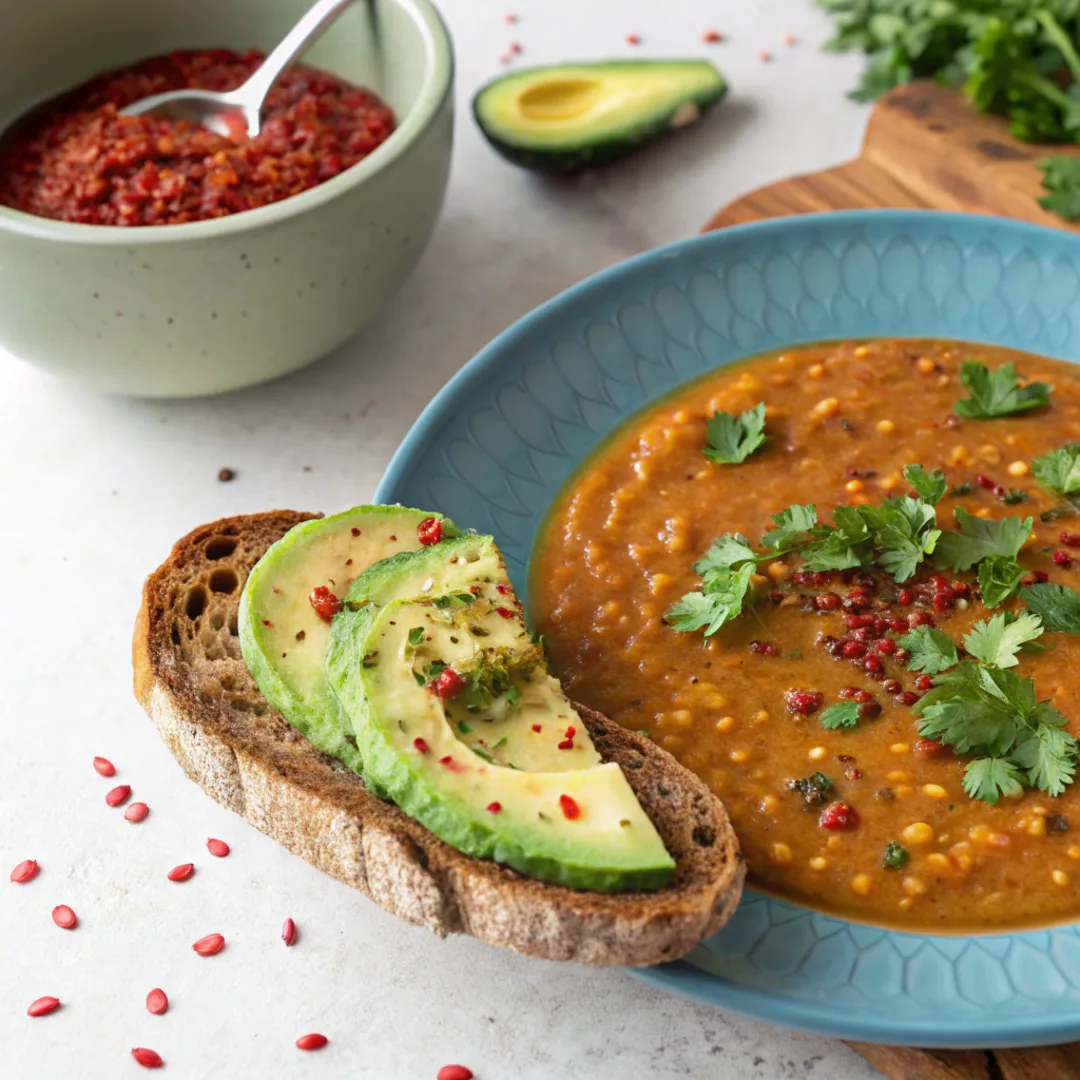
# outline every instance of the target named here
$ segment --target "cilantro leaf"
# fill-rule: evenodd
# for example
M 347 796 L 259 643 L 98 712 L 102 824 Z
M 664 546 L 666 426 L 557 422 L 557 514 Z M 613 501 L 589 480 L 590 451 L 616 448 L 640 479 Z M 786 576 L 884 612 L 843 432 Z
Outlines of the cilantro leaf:
M 1014 616 L 999 612 L 990 619 L 977 623 L 963 639 L 964 646 L 968 653 L 986 665 L 999 668 L 1014 667 L 1018 662 L 1017 656 L 1022 646 L 1038 638 L 1044 631 L 1043 624 L 1038 617 L 1027 612 Z
M 936 516 L 933 506 L 906 496 L 900 499 L 890 498 L 878 506 L 866 505 L 858 508 L 860 515 L 871 530 L 878 564 L 898 582 L 908 581 L 926 556 L 934 552 L 941 533 L 936 527 Z
M 1043 173 L 1043 186 L 1047 194 L 1038 200 L 1041 206 L 1064 219 L 1070 221 L 1080 218 L 1080 159 L 1070 156 L 1060 155 L 1050 157 L 1037 162 L 1037 166 Z
M 422 625 L 409 630 L 407 638 L 408 644 L 412 646 L 417 646 L 422 643 L 425 636 L 425 631 Z
M 744 563 L 737 569 L 721 566 L 711 568 L 703 580 L 701 591 L 687 593 L 665 613 L 664 618 L 676 631 L 689 632 L 704 629 L 706 638 L 716 633 L 721 626 L 737 617 L 742 612 L 755 563 Z
M 1046 631 L 1080 634 L 1080 596 L 1073 590 L 1057 584 L 1039 583 L 1022 589 L 1019 594 L 1029 610 L 1039 617 Z
M 717 411 L 707 423 L 707 435 L 708 443 L 702 452 L 710 461 L 721 464 L 735 464 L 743 462 L 765 443 L 765 406 L 763 402 L 737 417 L 725 412 Z
M 762 546 L 775 550 L 785 550 L 802 542 L 817 525 L 816 508 L 814 504 L 794 504 L 777 513 L 770 516 L 776 527 L 765 533 L 761 539 Z
M 963 661 L 953 670 L 934 679 L 935 685 L 914 705 L 913 710 L 919 718 L 918 727 L 920 735 L 940 741 L 961 753 L 973 752 L 993 756 L 1006 755 L 1014 746 L 1025 715 L 1035 706 L 1033 684 L 1005 670 L 992 671 L 969 661 Z
M 715 538 L 704 556 L 694 564 L 695 572 L 704 577 L 713 570 L 735 569 L 747 563 L 756 564 L 758 557 L 750 547 L 746 538 L 739 534 L 726 534 L 720 537 Z
M 910 854 L 905 848 L 895 841 L 889 841 L 884 850 L 881 860 L 881 866 L 886 869 L 900 869 L 909 863 Z
M 1031 467 L 1032 472 L 1038 482 L 1045 490 L 1060 496 L 1066 496 L 1080 492 L 1080 443 L 1069 443 L 1032 460 Z
M 994 555 L 1015 559 L 1030 533 L 1033 523 L 1033 518 L 1007 518 L 999 520 L 979 518 L 958 506 L 955 512 L 959 532 L 943 532 L 937 544 L 935 561 L 937 565 L 957 571 L 967 570 L 983 559 Z
M 916 492 L 921 501 L 932 506 L 939 502 L 946 492 L 947 488 L 947 482 L 943 473 L 939 469 L 927 474 L 920 464 L 912 464 L 905 467 L 903 474 L 908 483 Z
M 984 364 L 973 361 L 963 361 L 960 370 L 960 382 L 971 396 L 957 402 L 954 409 L 957 415 L 967 419 L 988 419 L 1016 414 L 1049 404 L 1049 396 L 1053 388 L 1049 384 L 1034 382 L 1022 387 L 1018 384 L 1014 363 L 1004 364 L 992 371 Z
M 908 670 L 934 675 L 954 666 L 960 661 L 956 647 L 950 638 L 941 631 L 927 626 L 918 626 L 896 641 L 899 647 L 909 651 L 911 655 L 907 666 Z
M 857 507 L 839 506 L 833 510 L 831 525 L 824 524 L 817 526 L 813 532 L 814 539 L 801 551 L 804 561 L 804 570 L 813 571 L 842 570 L 866 565 L 871 557 L 872 533 Z
M 1056 797 L 1075 779 L 1077 744 L 1075 738 L 1062 728 L 1066 720 L 1052 709 L 1061 724 L 1044 722 L 1016 747 L 1011 756 L 1018 764 L 1026 769 L 1028 784 Z
M 833 705 L 823 711 L 820 715 L 820 721 L 823 727 L 832 730 L 843 728 L 851 728 L 856 726 L 860 716 L 858 704 L 852 701 L 844 701 Z
M 989 556 L 980 562 L 978 568 L 978 581 L 983 601 L 988 608 L 998 607 L 1002 602 L 1016 592 L 1026 571 L 1017 561 L 1003 556 Z
M 963 790 L 972 798 L 991 804 L 996 804 L 1001 796 L 1009 797 L 1021 793 L 1023 789 L 1023 776 L 1018 767 L 1006 758 L 986 757 L 973 759 L 965 768 L 962 781 Z

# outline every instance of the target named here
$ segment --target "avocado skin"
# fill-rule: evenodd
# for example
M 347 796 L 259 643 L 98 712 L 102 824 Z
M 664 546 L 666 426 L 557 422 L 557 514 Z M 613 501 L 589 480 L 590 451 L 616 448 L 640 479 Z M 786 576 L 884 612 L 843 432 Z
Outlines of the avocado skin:
M 641 60 L 637 61 L 612 61 L 530 68 L 497 77 L 481 87 L 473 97 L 472 108 L 474 119 L 488 142 L 499 155 L 515 166 L 540 173 L 569 175 L 600 167 L 632 155 L 679 129 L 670 127 L 672 118 L 681 106 L 692 103 L 698 107 L 702 116 L 727 94 L 727 81 L 717 72 L 718 85 L 671 98 L 668 107 L 658 111 L 648 111 L 616 133 L 593 139 L 579 140 L 557 148 L 529 145 L 524 141 L 515 141 L 501 134 L 482 115 L 482 104 L 487 95 L 498 92 L 505 84 L 526 74 L 548 72 L 553 76 L 565 69 L 580 71 L 591 68 L 601 74 L 604 68 L 637 65 L 645 69 L 656 66 L 669 67 L 686 61 Z

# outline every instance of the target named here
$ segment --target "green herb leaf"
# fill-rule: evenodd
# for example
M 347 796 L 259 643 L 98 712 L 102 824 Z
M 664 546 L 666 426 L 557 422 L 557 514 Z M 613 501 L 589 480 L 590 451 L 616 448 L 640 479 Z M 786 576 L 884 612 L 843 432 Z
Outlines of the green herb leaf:
M 707 424 L 708 444 L 702 452 L 710 461 L 721 464 L 734 464 L 743 462 L 765 443 L 765 403 L 760 404 L 736 417 L 726 412 L 716 411 Z
M 1007 490 L 999 497 L 999 501 L 1006 505 L 1016 505 L 1028 502 L 1029 494 L 1021 489 L 1013 488 Z
M 814 572 L 855 568 L 867 564 L 871 558 L 873 538 L 870 529 L 857 508 L 849 506 L 837 506 L 832 513 L 832 525 L 821 524 L 812 531 L 815 539 L 808 543 L 800 552 L 804 560 L 804 569 Z
M 1076 739 L 1060 726 L 1044 724 L 1037 728 L 1014 749 L 1012 756 L 1013 760 L 1027 770 L 1027 783 L 1054 797 L 1060 795 L 1075 779 L 1077 744 Z
M 826 802 L 833 786 L 829 777 L 818 770 L 810 776 L 788 780 L 786 785 L 789 790 L 799 793 L 803 798 L 806 809 L 811 809 Z
M 934 552 L 942 533 L 936 526 L 936 515 L 932 506 L 909 497 L 898 499 L 888 499 L 879 506 L 865 505 L 857 509 L 872 531 L 877 563 L 898 582 L 909 580 L 926 556 Z
M 965 768 L 962 780 L 963 789 L 970 797 L 991 804 L 996 804 L 1002 796 L 1008 797 L 1019 794 L 1023 789 L 1023 776 L 1018 767 L 1007 758 L 981 757 L 971 761 Z
M 944 531 L 938 540 L 934 560 L 937 565 L 957 571 L 968 570 L 983 559 L 995 555 L 1014 560 L 1030 534 L 1033 523 L 1033 518 L 1007 518 L 999 520 L 979 518 L 958 506 L 955 512 L 959 532 Z
M 852 701 L 844 701 L 833 705 L 823 711 L 820 715 L 820 722 L 823 727 L 831 730 L 856 727 L 859 719 L 859 705 Z
M 1039 583 L 1021 589 L 1020 596 L 1028 609 L 1040 618 L 1044 629 L 1049 632 L 1061 632 L 1080 635 L 1080 595 L 1070 588 L 1050 583 Z
M 881 861 L 882 867 L 886 869 L 901 869 L 909 862 L 910 856 L 909 852 L 897 842 L 891 841 L 885 846 Z
M 960 369 L 960 382 L 971 396 L 956 402 L 955 413 L 967 419 L 987 419 L 1013 415 L 1049 404 L 1049 396 L 1053 388 L 1049 384 L 1034 382 L 1022 387 L 1018 383 L 1014 363 L 1004 364 L 992 371 L 984 364 L 972 361 L 964 361 Z
M 755 564 L 759 558 L 749 545 L 745 537 L 738 534 L 727 534 L 714 540 L 703 557 L 693 564 L 695 572 L 703 577 L 716 570 L 735 569 L 747 563 Z
M 1043 173 L 1043 186 L 1047 194 L 1039 200 L 1041 206 L 1062 218 L 1069 221 L 1080 219 L 1080 158 L 1062 155 L 1047 158 L 1038 162 L 1037 166 Z
M 907 666 L 908 670 L 934 675 L 955 666 L 959 661 L 956 647 L 950 638 L 941 631 L 927 626 L 918 626 L 896 640 L 899 647 L 909 651 L 911 655 Z
M 667 611 L 663 618 L 677 631 L 688 632 L 704 629 L 706 638 L 716 633 L 719 628 L 742 613 L 755 564 L 747 563 L 735 570 L 724 567 L 711 568 L 703 582 L 701 591 L 687 593 Z
M 474 729 L 463 720 L 459 720 L 457 724 L 460 733 L 465 734 L 471 734 Z
M 765 533 L 761 540 L 762 546 L 776 551 L 788 549 L 807 540 L 808 536 L 817 524 L 816 507 L 812 504 L 803 505 L 793 504 L 776 514 L 771 515 L 771 519 L 777 527 Z
M 426 681 L 424 675 L 417 671 L 414 671 L 413 673 L 416 683 L 421 687 L 426 685 Z
M 1020 564 L 1013 559 L 1002 556 L 991 556 L 982 560 L 978 566 L 978 581 L 983 601 L 987 607 L 994 608 L 1016 592 L 1026 571 Z
M 977 623 L 963 639 L 964 646 L 968 653 L 986 665 L 999 668 L 1014 667 L 1018 662 L 1018 654 L 1023 645 L 1033 641 L 1043 634 L 1044 628 L 1039 618 L 1027 612 L 1016 615 L 998 613 L 990 619 Z
M 505 696 L 508 707 L 513 708 L 517 703 L 519 699 L 519 692 L 516 686 L 512 685 L 507 689 Z
M 1067 496 L 1080 492 L 1080 443 L 1069 443 L 1032 460 L 1031 466 L 1032 472 L 1039 484 L 1046 490 L 1059 496 Z
M 415 647 L 422 643 L 425 635 L 425 629 L 421 626 L 410 629 L 408 633 L 408 644 Z
M 935 470 L 929 474 L 924 471 L 922 466 L 918 464 L 913 464 L 905 467 L 903 474 L 908 483 L 916 492 L 921 501 L 930 505 L 936 505 L 945 494 L 947 489 L 947 482 L 943 473 L 939 470 Z

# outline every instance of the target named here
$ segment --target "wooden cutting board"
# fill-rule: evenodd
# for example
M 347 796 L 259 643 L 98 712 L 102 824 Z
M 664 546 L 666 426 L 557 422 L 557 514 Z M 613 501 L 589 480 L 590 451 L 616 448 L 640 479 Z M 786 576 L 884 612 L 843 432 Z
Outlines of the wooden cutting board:
M 920 208 L 1001 215 L 1080 232 L 1079 228 L 1042 209 L 1037 202 L 1043 192 L 1040 173 L 1035 163 L 1052 153 L 1080 156 L 1080 148 L 1032 146 L 1012 138 L 1005 120 L 976 113 L 958 91 L 926 81 L 895 89 L 880 99 L 872 110 L 860 156 L 848 163 L 820 172 L 787 179 L 752 192 L 723 207 L 706 225 L 705 231 L 764 218 L 843 209 Z M 933 1051 L 859 1043 L 848 1043 L 890 1080 L 1080 1080 L 1080 1043 L 1037 1049 L 957 1051 Z

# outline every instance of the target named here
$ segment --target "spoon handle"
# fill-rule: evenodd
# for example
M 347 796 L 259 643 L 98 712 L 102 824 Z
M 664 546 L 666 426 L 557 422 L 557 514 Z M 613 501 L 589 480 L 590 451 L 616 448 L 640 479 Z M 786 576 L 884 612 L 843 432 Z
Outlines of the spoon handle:
M 241 88 L 245 101 L 261 105 L 273 84 L 285 68 L 355 0 L 318 0 L 269 55 L 261 66 Z

